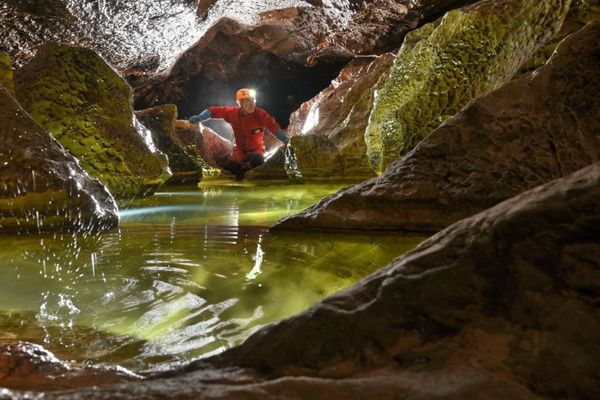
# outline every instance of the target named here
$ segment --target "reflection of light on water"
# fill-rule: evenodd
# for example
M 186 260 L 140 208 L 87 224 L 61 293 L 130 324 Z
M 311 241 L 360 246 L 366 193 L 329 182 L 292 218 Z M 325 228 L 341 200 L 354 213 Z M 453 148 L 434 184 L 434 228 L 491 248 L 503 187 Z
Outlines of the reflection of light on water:
M 128 204 L 139 209 L 122 209 L 123 219 L 119 230 L 96 236 L 56 234 L 32 237 L 0 237 L 0 258 L 7 265 L 0 269 L 0 333 L 5 327 L 3 313 L 13 311 L 9 332 L 15 337 L 41 342 L 51 350 L 79 362 L 120 364 L 128 368 L 148 372 L 162 370 L 193 359 L 219 353 L 239 343 L 261 327 L 309 307 L 324 296 L 348 286 L 402 251 L 398 236 L 390 237 L 391 246 L 383 246 L 381 241 L 368 238 L 363 241 L 329 236 L 326 240 L 309 234 L 278 236 L 268 233 L 267 226 L 289 212 L 306 207 L 343 186 L 296 185 L 262 186 L 251 187 L 216 186 L 205 195 L 204 190 L 163 193 Z
M 121 218 L 127 218 L 135 216 L 146 215 L 150 215 L 160 213 L 166 213 L 176 211 L 193 210 L 199 207 L 196 205 L 180 205 L 176 206 L 165 206 L 151 207 L 136 209 L 132 209 L 120 210 L 119 214 Z
M 264 252 L 261 247 L 262 243 L 262 235 L 259 235 L 258 240 L 255 257 L 253 257 L 255 261 L 254 267 L 246 275 L 246 280 L 254 280 L 257 276 L 261 274 L 261 269 L 263 261 Z

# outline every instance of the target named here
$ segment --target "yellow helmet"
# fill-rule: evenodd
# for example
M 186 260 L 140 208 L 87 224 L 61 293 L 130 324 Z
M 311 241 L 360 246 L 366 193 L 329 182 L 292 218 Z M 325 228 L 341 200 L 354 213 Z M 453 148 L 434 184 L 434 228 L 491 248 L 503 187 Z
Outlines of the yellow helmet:
M 239 104 L 241 100 L 246 99 L 251 99 L 256 100 L 256 91 L 252 89 L 246 88 L 242 88 L 237 91 L 236 96 L 236 100 L 238 104 Z

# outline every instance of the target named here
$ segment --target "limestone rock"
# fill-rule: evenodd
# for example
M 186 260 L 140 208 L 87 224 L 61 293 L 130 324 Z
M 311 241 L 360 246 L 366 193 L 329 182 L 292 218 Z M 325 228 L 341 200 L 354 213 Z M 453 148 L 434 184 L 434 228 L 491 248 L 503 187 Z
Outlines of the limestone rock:
M 136 116 L 144 126 L 148 128 L 152 134 L 152 138 L 158 149 L 167 155 L 169 160 L 169 167 L 173 175 L 168 183 L 197 183 L 201 177 L 200 164 L 190 152 L 185 144 L 181 142 L 180 138 L 176 136 L 176 131 L 177 109 L 175 105 L 164 105 L 148 109 L 135 112 Z
M 134 2 L 120 1 L 91 1 L 47 0 L 43 2 L 32 0 L 10 0 L 4 2 L 0 12 L 0 49 L 9 52 L 18 68 L 27 64 L 44 44 L 53 43 L 65 45 L 76 45 L 92 49 L 121 71 L 136 71 L 144 75 L 169 66 L 179 53 L 194 43 L 202 33 L 196 17 L 196 0 L 138 0 Z
M 25 342 L 13 342 L 0 345 L 0 383 L 2 387 L 19 390 L 35 390 L 42 391 L 88 387 L 97 385 L 131 381 L 140 379 L 140 377 L 122 368 L 73 368 L 57 359 L 51 352 L 36 344 Z
M 77 18 L 69 10 L 64 0 L 48 0 L 43 3 L 32 1 L 10 1 L 4 2 L 0 16 L 0 23 L 3 28 L 0 32 L 0 48 L 9 54 L 18 68 L 33 58 L 39 47 L 46 43 L 66 43 L 74 41 L 83 36 Z
M 309 101 L 303 104 L 290 118 L 289 135 L 293 137 L 292 141 L 298 160 L 298 169 L 304 178 L 367 178 L 375 175 L 368 162 L 364 135 L 372 105 L 373 94 L 389 72 L 394 59 L 393 54 L 387 53 L 381 56 L 356 58 L 345 67 L 331 85 Z M 321 141 L 327 141 L 328 146 L 306 148 L 305 143 L 311 143 L 309 139 L 295 138 L 304 135 L 316 135 L 322 137 Z M 336 162 L 335 168 L 322 169 L 322 162 Z
M 115 71 L 91 50 L 80 48 L 49 45 L 41 49 L 31 63 L 15 72 L 15 85 L 19 101 L 32 117 L 48 131 L 79 160 L 84 169 L 105 184 L 115 197 L 130 197 L 146 194 L 153 191 L 170 177 L 167 157 L 156 149 L 149 132 L 138 122 L 133 113 L 131 88 Z
M 529 74 L 546 63 L 555 50 L 559 43 L 569 35 L 578 31 L 589 22 L 600 19 L 600 0 L 573 0 L 568 13 L 560 30 L 549 40 L 528 60 L 524 63 L 515 77 L 520 77 Z
M 385 84 L 377 93 L 365 138 L 367 144 L 370 164 L 379 175 L 389 164 L 412 149 L 419 141 L 473 99 L 497 88 L 511 79 L 521 66 L 541 46 L 560 29 L 563 20 L 569 9 L 570 0 L 485 0 L 473 5 L 447 13 L 440 21 L 423 27 L 408 35 Z
M 266 153 L 264 164 L 256 168 L 247 171 L 245 175 L 245 179 L 250 180 L 282 180 L 287 181 L 289 178 L 286 166 L 286 148 L 282 146 L 272 150 L 272 154 Z
M 198 3 L 197 10 L 197 14 L 200 19 L 206 19 L 208 11 L 217 1 L 218 0 L 199 0 Z
M 348 24 L 342 24 L 330 34 L 323 37 L 321 42 L 317 44 L 317 51 L 308 58 L 312 63 L 320 59 L 343 56 L 352 57 L 359 55 L 367 55 L 380 54 L 388 51 L 397 50 L 407 33 L 416 28 L 422 23 L 433 19 L 452 9 L 476 2 L 467 0 L 443 0 L 427 1 L 421 0 L 406 2 L 400 2 L 393 0 L 374 0 L 370 1 L 350 1 L 349 8 L 356 11 L 350 16 Z
M 337 148 L 326 136 L 313 135 L 294 136 L 290 140 L 290 145 L 294 150 L 296 157 L 296 167 L 300 174 L 304 178 L 330 178 L 335 179 L 343 176 L 343 164 L 341 156 Z
M 88 175 L 80 166 L 75 158 L 70 154 L 25 112 L 5 88 L 0 86 L 0 231 L 5 232 L 34 233 L 57 230 L 105 230 L 118 226 L 118 211 L 114 200 L 103 185 Z
M 12 62 L 10 58 L 7 53 L 0 52 L 0 86 L 4 86 L 10 94 L 14 96 L 14 87 L 12 66 Z
M 382 176 L 341 191 L 302 213 L 281 222 L 278 227 L 284 229 L 308 228 L 437 230 L 528 189 L 573 172 L 600 159 L 600 123 L 596 117 L 600 112 L 600 76 L 597 61 L 600 56 L 600 22 L 596 22 L 565 40 L 548 63 L 531 76 L 512 81 L 501 88 L 477 100 L 426 138 L 410 153 L 390 166 Z
M 600 318 L 597 312 L 600 257 L 600 162 L 585 169 L 522 194 L 440 232 L 391 264 L 343 292 L 327 298 L 297 316 L 260 330 L 240 346 L 222 354 L 143 381 L 75 391 L 47 393 L 45 399 L 98 399 L 159 398 L 263 399 L 268 398 L 357 399 L 513 399 L 568 398 L 588 400 L 600 397 L 598 370 L 600 339 Z
M 182 120 L 176 122 L 176 130 L 175 134 L 177 139 L 186 150 L 189 155 L 199 164 L 202 174 L 202 178 L 217 177 L 223 176 L 226 173 L 220 169 L 228 159 L 234 145 L 228 140 L 222 137 L 211 129 L 202 125 Z
M 393 367 L 401 377 L 403 371 L 451 372 L 469 358 L 490 372 L 524 384 L 536 395 L 591 399 L 600 395 L 600 381 L 595 372 L 599 363 L 600 319 L 596 311 L 597 292 L 600 287 L 600 202 L 600 162 L 590 167 L 517 196 L 477 215 L 459 222 L 431 238 L 412 251 L 353 287 L 324 301 L 298 316 L 262 330 L 244 343 L 219 357 L 220 365 L 235 365 L 268 372 L 271 378 L 281 378 L 293 369 L 300 374 L 334 378 L 368 376 L 367 372 Z
M 341 68 L 356 55 L 368 55 L 394 50 L 399 47 L 405 34 L 423 22 L 439 16 L 449 9 L 476 1 L 472 0 L 396 1 L 392 0 L 362 1 L 349 0 L 321 1 L 291 1 L 277 2 L 257 1 L 250 7 L 250 2 L 221 1 L 201 2 L 200 9 L 206 10 L 206 3 L 213 3 L 210 14 L 216 21 L 197 42 L 178 58 L 172 69 L 149 80 L 142 80 L 136 83 L 136 106 L 147 107 L 166 101 L 176 103 L 182 115 L 192 115 L 195 111 L 215 104 L 216 98 L 222 101 L 224 88 L 232 91 L 252 83 L 259 92 L 269 93 L 269 97 L 259 98 L 260 105 L 271 112 L 283 126 L 287 125 L 287 116 L 335 77 Z

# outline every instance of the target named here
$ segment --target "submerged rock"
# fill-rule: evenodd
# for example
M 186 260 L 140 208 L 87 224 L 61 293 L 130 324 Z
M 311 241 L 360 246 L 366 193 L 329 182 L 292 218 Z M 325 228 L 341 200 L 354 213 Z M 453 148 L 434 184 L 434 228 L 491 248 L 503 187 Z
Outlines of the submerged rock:
M 112 68 L 91 50 L 80 48 L 50 45 L 43 47 L 29 64 L 15 72 L 15 84 L 18 99 L 31 116 L 48 131 L 79 160 L 85 170 L 106 185 L 115 197 L 129 197 L 143 195 L 153 191 L 170 177 L 167 157 L 156 149 L 149 132 L 138 122 L 133 113 L 131 88 Z
M 159 150 L 166 154 L 169 160 L 169 167 L 173 175 L 168 183 L 197 183 L 201 177 L 201 163 L 191 155 L 188 148 L 190 144 L 184 144 L 176 134 L 177 107 L 169 104 L 134 112 L 139 121 L 151 131 L 153 140 Z
M 372 106 L 373 94 L 388 73 L 395 58 L 389 53 L 380 56 L 356 58 L 345 67 L 329 87 L 301 106 L 290 118 L 289 135 L 293 137 L 291 142 L 296 151 L 298 168 L 302 176 L 307 179 L 314 178 L 367 178 L 375 175 L 368 162 L 364 134 Z M 324 146 L 314 144 L 324 142 Z
M 600 289 L 600 248 L 597 239 L 600 235 L 600 162 L 586 169 L 522 194 L 440 232 L 413 250 L 354 286 L 323 301 L 297 316 L 260 330 L 240 346 L 222 354 L 143 381 L 97 388 L 44 394 L 46 399 L 196 398 L 227 399 L 300 398 L 323 399 L 387 399 L 410 398 L 437 399 L 521 399 L 560 398 L 594 399 L 600 397 L 600 382 L 597 374 L 600 342 L 600 319 L 597 312 L 597 294 Z
M 10 57 L 6 53 L 0 52 L 0 86 L 4 86 L 10 94 L 14 96 L 14 86 L 12 65 L 12 61 Z
M 53 390 L 80 388 L 112 383 L 125 382 L 140 379 L 140 377 L 122 368 L 96 368 L 92 367 L 78 368 L 71 367 L 58 359 L 50 352 L 36 344 L 25 342 L 14 342 L 0 345 L 0 386 L 11 389 L 22 390 L 48 391 Z
M 438 22 L 424 26 L 408 35 L 400 51 L 390 74 L 382 88 L 377 93 L 365 136 L 370 164 L 379 175 L 392 162 L 409 151 L 424 137 L 473 99 L 490 91 L 509 81 L 522 65 L 541 46 L 560 29 L 563 20 L 569 9 L 570 0 L 485 0 L 471 6 L 449 12 Z
M 0 86 L 0 232 L 34 233 L 57 230 L 73 230 L 80 231 L 109 229 L 118 226 L 118 211 L 114 200 L 103 185 L 88 175 L 80 166 L 75 158 L 70 154 L 25 112 L 4 87 Z
M 600 121 L 596 118 L 600 111 L 600 74 L 597 61 L 600 56 L 600 22 L 596 22 L 565 40 L 551 59 L 531 76 L 512 81 L 501 88 L 477 100 L 426 138 L 410 153 L 390 166 L 383 175 L 339 192 L 300 214 L 283 220 L 274 229 L 296 229 L 300 228 L 437 230 L 526 190 L 573 172 L 600 159 Z

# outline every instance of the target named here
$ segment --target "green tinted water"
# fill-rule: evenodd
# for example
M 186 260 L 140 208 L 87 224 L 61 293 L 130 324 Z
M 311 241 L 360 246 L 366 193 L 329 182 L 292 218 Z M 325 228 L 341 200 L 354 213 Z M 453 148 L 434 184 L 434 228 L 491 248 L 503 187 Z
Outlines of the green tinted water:
M 258 186 L 215 183 L 209 186 L 166 192 L 122 206 L 120 231 L 97 235 L 0 236 L 0 340 L 25 340 L 41 344 L 63 359 L 78 363 L 101 364 L 118 364 L 139 372 L 163 370 L 196 358 L 218 353 L 239 343 L 262 326 L 296 314 L 326 296 L 349 286 L 416 245 L 422 237 L 337 235 L 306 233 L 269 233 L 266 228 L 282 217 L 299 211 L 338 189 L 342 185 L 316 185 Z

